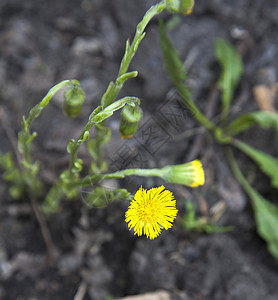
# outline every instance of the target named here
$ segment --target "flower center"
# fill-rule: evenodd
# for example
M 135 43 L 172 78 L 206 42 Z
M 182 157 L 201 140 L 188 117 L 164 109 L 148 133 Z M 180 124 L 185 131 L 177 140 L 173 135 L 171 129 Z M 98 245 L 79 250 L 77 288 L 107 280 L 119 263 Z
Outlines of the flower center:
M 139 211 L 139 213 L 141 220 L 148 223 L 152 223 L 156 221 L 161 214 L 161 207 L 157 201 L 151 200 L 150 200 L 145 203 L 144 204 Z

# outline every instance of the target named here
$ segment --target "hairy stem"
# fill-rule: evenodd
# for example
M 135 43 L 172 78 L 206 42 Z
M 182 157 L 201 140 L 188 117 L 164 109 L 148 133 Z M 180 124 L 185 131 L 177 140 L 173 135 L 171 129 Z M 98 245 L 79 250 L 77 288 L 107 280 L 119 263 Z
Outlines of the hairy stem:
M 124 82 L 120 78 L 126 73 L 128 69 L 132 59 L 136 53 L 139 45 L 145 35 L 144 31 L 146 27 L 152 18 L 157 15 L 161 13 L 165 8 L 165 2 L 164 0 L 159 3 L 151 7 L 145 14 L 141 22 L 137 26 L 135 35 L 131 44 L 127 41 L 124 55 L 120 65 L 119 73 L 115 82 L 111 87 L 111 89 L 108 88 L 107 92 L 102 96 L 105 97 L 105 105 L 103 99 L 102 100 L 103 105 L 106 106 L 110 104 L 114 101 L 122 87 Z
M 97 175 L 88 176 L 81 180 L 76 182 L 77 186 L 87 187 L 92 185 L 97 182 L 108 179 L 112 179 L 116 178 L 121 179 L 127 176 L 131 176 L 152 177 L 161 177 L 163 170 L 164 169 L 143 169 L 135 168 L 133 169 L 128 169 L 117 171 L 113 173 Z

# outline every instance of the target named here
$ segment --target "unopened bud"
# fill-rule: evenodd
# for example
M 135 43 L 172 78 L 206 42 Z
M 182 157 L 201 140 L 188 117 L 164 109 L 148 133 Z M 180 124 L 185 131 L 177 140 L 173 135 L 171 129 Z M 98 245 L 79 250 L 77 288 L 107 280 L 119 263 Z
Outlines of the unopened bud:
M 188 163 L 177 165 L 173 165 L 167 166 L 161 169 L 162 172 L 160 176 L 161 177 L 166 181 L 169 182 L 189 186 L 193 188 L 204 184 L 205 182 L 205 176 L 202 164 L 199 160 L 195 160 Z
M 64 94 L 63 110 L 67 116 L 72 118 L 76 117 L 81 113 L 83 104 L 85 100 L 85 92 L 79 87 L 78 86 L 74 86 L 67 89 Z
M 184 14 L 186 15 L 191 13 L 193 9 L 194 5 L 194 0 L 166 0 L 166 9 L 171 12 Z
M 128 138 L 128 139 L 133 137 L 133 136 L 137 131 L 140 121 L 142 118 L 142 110 L 140 107 L 136 105 L 135 107 L 127 106 L 125 106 L 122 110 L 120 124 L 120 129 L 119 129 L 122 139 Z

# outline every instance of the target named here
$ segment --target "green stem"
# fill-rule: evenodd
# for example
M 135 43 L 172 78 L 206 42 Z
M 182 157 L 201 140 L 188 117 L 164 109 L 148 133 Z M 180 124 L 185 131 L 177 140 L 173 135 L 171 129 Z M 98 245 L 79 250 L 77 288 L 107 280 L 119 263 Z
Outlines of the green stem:
M 121 62 L 120 67 L 117 78 L 114 84 L 109 87 L 107 91 L 104 95 L 105 99 L 105 103 L 104 106 L 110 105 L 114 101 L 117 96 L 123 85 L 125 80 L 121 80 L 121 76 L 125 75 L 128 69 L 131 61 L 135 54 L 140 43 L 145 35 L 144 31 L 146 27 L 152 18 L 156 15 L 160 14 L 164 10 L 166 5 L 164 0 L 159 3 L 151 7 L 145 14 L 142 20 L 137 26 L 136 32 L 131 45 L 129 45 L 129 41 L 127 41 L 125 52 L 123 58 Z M 137 72 L 136 74 L 135 76 L 137 76 Z
M 44 107 L 48 104 L 51 99 L 61 88 L 68 87 L 76 85 L 79 85 L 79 82 L 76 80 L 64 80 L 50 89 L 46 95 L 38 105 L 37 105 L 30 111 L 28 119 L 26 121 L 28 128 L 30 128 L 31 124 L 35 118 L 37 118 Z
M 161 175 L 162 169 L 155 169 L 157 168 L 151 169 L 143 169 L 136 168 L 132 169 L 127 169 L 118 171 L 110 174 L 104 175 L 109 177 L 109 179 L 114 177 L 115 175 L 118 179 L 120 175 L 122 178 L 126 176 L 132 176 L 137 175 L 135 176 L 150 177 L 161 177 Z
M 101 102 L 104 108 L 106 107 L 115 101 L 116 98 L 121 89 L 128 78 L 136 77 L 138 73 L 137 71 L 127 73 L 130 64 L 132 59 L 136 53 L 139 45 L 145 35 L 144 31 L 146 27 L 150 21 L 154 16 L 159 14 L 165 9 L 166 5 L 165 0 L 162 0 L 161 2 L 153 6 L 146 12 L 141 21 L 137 26 L 135 35 L 130 46 L 129 39 L 126 43 L 126 47 L 124 55 L 122 59 L 117 77 L 115 83 L 111 82 L 110 83 L 106 91 L 102 97 Z M 96 146 L 99 148 L 95 151 L 102 154 L 101 148 L 103 144 L 100 143 Z M 102 157 L 100 155 L 98 161 L 101 161 Z
M 254 193 L 253 192 L 252 189 L 248 182 L 243 175 L 237 163 L 231 148 L 229 146 L 226 150 L 226 154 L 231 168 L 235 176 L 238 181 L 242 186 L 246 192 L 249 196 Z
M 75 161 L 76 163 L 77 158 L 77 154 L 80 147 L 83 142 L 83 139 L 85 132 L 90 130 L 96 123 L 91 120 L 89 120 L 79 137 L 76 141 L 75 141 L 70 154 L 70 164 L 69 168 L 72 173 L 72 169 L 74 166 Z
M 139 44 L 144 36 L 142 37 L 143 34 L 146 27 L 152 18 L 156 15 L 160 14 L 165 8 L 165 1 L 163 1 L 151 7 L 145 14 L 143 18 L 139 24 L 137 26 L 136 33 L 134 37 L 133 41 L 130 47 L 126 52 L 120 66 L 120 69 L 118 74 L 118 78 L 122 75 L 127 72 L 129 66 L 131 61 L 137 50 Z
M 75 163 L 77 159 L 77 153 L 82 143 L 86 140 L 85 137 L 85 133 L 90 131 L 91 128 L 95 125 L 99 123 L 101 123 L 107 118 L 112 115 L 114 111 L 118 110 L 125 106 L 126 104 L 133 105 L 138 105 L 140 104 L 140 100 L 136 97 L 125 97 L 121 99 L 116 101 L 105 108 L 104 109 L 99 111 L 99 113 L 89 118 L 89 120 L 79 137 L 74 143 L 71 148 L 70 155 L 70 164 L 69 169 L 71 173 Z M 101 118 L 101 116 L 102 115 L 105 117 Z
M 44 107 L 48 104 L 51 99 L 61 88 L 68 87 L 75 85 L 79 85 L 79 82 L 76 80 L 64 80 L 50 89 L 46 95 L 39 104 L 35 105 L 30 111 L 27 120 L 23 117 L 22 124 L 22 131 L 18 133 L 22 138 L 20 147 L 20 151 L 23 155 L 23 163 L 26 163 L 27 165 L 31 164 L 31 150 L 30 152 L 31 141 L 36 137 L 36 133 L 30 134 L 30 128 L 32 123 L 40 114 Z
M 136 168 L 132 169 L 128 169 L 117 171 L 113 173 L 97 175 L 88 176 L 83 179 L 76 182 L 76 186 L 81 186 L 85 187 L 90 186 L 94 183 L 100 181 L 108 179 L 121 179 L 125 177 L 126 176 L 131 176 L 152 177 L 161 177 L 162 175 L 163 169 L 139 169 Z
M 207 129 L 213 131 L 217 128 L 214 123 L 207 119 L 203 113 L 202 113 L 191 99 L 191 97 L 187 88 L 183 83 L 176 83 L 172 80 L 177 90 L 181 96 L 183 100 L 189 109 L 196 120 Z
M 248 151 L 251 147 L 249 146 L 245 143 L 235 138 L 233 138 L 232 143 L 232 145 L 238 149 L 245 154 L 249 156 L 249 151 Z

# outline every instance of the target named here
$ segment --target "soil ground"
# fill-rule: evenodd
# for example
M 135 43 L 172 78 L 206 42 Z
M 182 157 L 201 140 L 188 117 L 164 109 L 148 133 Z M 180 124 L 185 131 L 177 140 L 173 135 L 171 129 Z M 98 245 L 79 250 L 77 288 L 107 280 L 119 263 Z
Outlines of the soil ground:
M 163 61 L 159 42 L 157 18 L 147 26 L 147 33 L 129 69 L 139 71 L 139 76 L 126 84 L 120 96 L 136 96 L 141 99 L 144 117 L 135 139 L 122 141 L 118 133 L 119 115 L 115 115 L 108 123 L 112 129 L 112 138 L 104 150 L 111 171 L 131 167 L 159 167 L 169 164 L 176 164 L 197 158 L 202 160 L 206 173 L 206 186 L 194 190 L 172 185 L 165 186 L 173 191 L 178 201 L 179 217 L 172 228 L 153 241 L 135 237 L 128 230 L 123 217 L 129 203 L 122 201 L 113 203 L 102 209 L 85 207 L 81 190 L 80 198 L 75 201 L 64 201 L 60 212 L 46 218 L 57 252 L 57 264 L 51 267 L 46 259 L 46 249 L 42 235 L 28 198 L 16 202 L 8 195 L 8 185 L 0 179 L 0 299 L 10 300 L 81 299 L 101 300 L 162 290 L 167 291 L 173 299 L 198 300 L 278 300 L 278 262 L 269 254 L 265 243 L 257 234 L 250 201 L 233 177 L 225 160 L 222 147 L 216 144 L 208 133 L 202 132 L 191 114 L 183 107 L 177 110 L 178 97 L 170 82 Z M 87 0 L 63 1 L 4 0 L 0 2 L 0 104 L 13 135 L 20 129 L 20 119 L 44 96 L 51 86 L 65 79 L 78 79 L 87 94 L 82 116 L 72 120 L 66 119 L 62 112 L 62 93 L 58 94 L 33 127 L 38 133 L 33 150 L 34 158 L 41 161 L 41 177 L 48 187 L 68 164 L 66 145 L 70 138 L 77 137 L 92 110 L 100 103 L 100 98 L 110 81 L 115 79 L 124 49 L 126 39 L 133 36 L 136 25 L 154 0 Z M 244 61 L 244 72 L 233 102 L 231 118 L 239 113 L 261 109 L 261 103 L 256 103 L 252 89 L 259 84 L 272 86 L 277 82 L 278 62 L 278 1 L 270 0 L 198 0 L 193 14 L 186 17 L 163 14 L 162 19 L 176 25 L 168 33 L 185 63 L 189 77 L 188 83 L 194 99 L 200 108 L 215 120 L 220 112 L 220 94 L 215 87 L 220 71 L 214 56 L 214 40 L 219 37 L 227 39 L 236 46 Z M 211 208 L 220 206 L 225 208 L 217 224 L 221 226 L 233 226 L 233 232 L 208 234 L 185 231 L 181 223 L 185 198 L 195 203 L 198 216 L 210 215 Z M 277 205 L 277 191 L 269 188 L 269 182 L 245 156 L 235 153 L 242 169 L 247 172 L 258 190 Z M 241 136 L 243 140 L 268 153 L 277 155 L 278 149 L 274 133 L 255 128 Z M 142 185 L 147 188 L 163 183 L 158 180 L 133 177 L 123 181 L 108 182 L 107 187 L 117 186 L 126 188 L 133 193 Z M 0 148 L 2 152 L 13 151 L 6 129 L 0 127 Z M 149 138 L 151 130 L 159 134 L 159 141 L 155 144 Z

